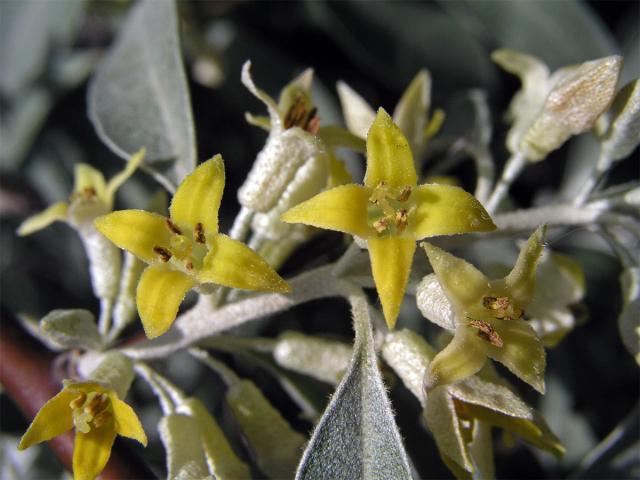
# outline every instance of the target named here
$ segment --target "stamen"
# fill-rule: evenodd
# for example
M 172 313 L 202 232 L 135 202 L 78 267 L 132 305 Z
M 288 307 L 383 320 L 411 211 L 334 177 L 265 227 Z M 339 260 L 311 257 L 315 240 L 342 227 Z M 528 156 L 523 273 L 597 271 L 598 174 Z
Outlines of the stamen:
M 407 210 L 403 209 L 396 211 L 395 219 L 396 227 L 398 233 L 402 233 L 406 227 L 408 223 L 408 221 Z
M 408 200 L 410 196 L 412 191 L 412 187 L 410 186 L 407 186 L 403 187 L 396 199 L 399 202 L 404 202 Z
M 195 241 L 198 243 L 204 244 L 206 241 L 204 233 L 204 229 L 202 223 L 199 222 L 195 225 L 194 229 L 194 233 Z
M 112 415 L 109 411 L 105 410 L 104 410 L 98 414 L 94 419 L 93 422 L 93 427 L 98 428 L 105 424 L 112 416 Z
M 168 218 L 166 218 L 166 224 L 169 229 L 170 230 L 174 233 L 180 235 L 182 234 L 181 230 Z
M 185 266 L 188 271 L 192 271 L 194 268 L 193 262 L 191 261 L 187 261 L 185 264 Z
M 163 247 L 159 246 L 153 246 L 153 251 L 159 255 L 160 255 L 161 262 L 162 261 L 166 263 L 170 261 L 172 254 L 169 250 Z
M 108 398 L 106 394 L 96 394 L 91 400 L 88 405 L 84 407 L 84 411 L 92 417 L 95 417 L 99 413 L 105 409 L 108 403 Z
M 513 318 L 520 319 L 524 314 L 524 310 L 513 304 L 510 297 L 506 296 L 502 297 L 485 296 L 482 301 L 484 307 L 494 312 L 497 319 L 512 320 Z
M 87 398 L 87 397 L 86 393 L 82 392 L 69 404 L 70 408 L 75 409 L 79 408 L 83 406 Z
M 380 234 L 388 230 L 389 226 L 389 221 L 387 217 L 383 217 L 383 218 L 376 220 L 373 224 L 373 228 Z
M 478 329 L 478 336 L 482 338 L 482 339 L 499 348 L 503 347 L 504 343 L 501 337 L 489 323 L 481 320 L 472 319 L 466 324 L 470 327 Z

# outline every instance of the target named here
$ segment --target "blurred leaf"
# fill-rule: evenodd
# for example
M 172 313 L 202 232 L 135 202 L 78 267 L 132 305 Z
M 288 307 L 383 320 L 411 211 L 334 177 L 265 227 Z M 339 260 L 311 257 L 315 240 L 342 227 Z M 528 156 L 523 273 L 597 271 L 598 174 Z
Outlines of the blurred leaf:
M 146 162 L 152 163 L 174 159 L 168 175 L 174 185 L 194 169 L 196 162 L 195 136 L 189 94 L 182 63 L 178 32 L 178 20 L 173 0 L 144 0 L 134 6 L 112 50 L 99 67 L 91 83 L 88 100 L 90 117 L 100 138 L 118 155 L 126 160 L 143 146 L 147 149 Z
M 283 478 L 290 478 L 294 471 L 303 446 L 306 441 L 306 437 L 294 430 L 257 387 L 249 380 L 233 381 L 226 394 L 226 399 L 243 431 L 261 469 L 268 477 L 276 479 Z
M 41 320 L 40 325 L 42 332 L 46 334 L 50 340 L 62 348 L 79 348 L 98 349 L 102 344 L 102 340 L 96 326 L 94 315 L 89 310 L 76 309 L 74 310 L 54 310 L 49 313 Z
M 441 6 L 477 37 L 491 42 L 490 47 L 499 47 L 519 50 L 539 57 L 553 69 L 569 64 L 617 53 L 618 49 L 612 37 L 601 22 L 584 3 L 573 0 L 539 2 L 530 0 L 517 1 L 507 0 L 475 0 L 447 1 L 439 0 Z
M 573 479 L 634 478 L 640 478 L 640 457 L 638 453 L 640 446 L 638 439 L 640 435 L 640 406 L 636 405 L 633 409 L 615 429 L 595 448 L 587 455 L 581 463 L 580 468 L 569 477 Z
M 356 338 L 353 357 L 349 368 L 318 425 L 305 452 L 296 475 L 296 479 L 316 479 L 321 478 L 344 479 L 367 478 L 411 478 L 411 471 L 378 367 L 366 298 L 356 296 L 352 301 Z
M 74 25 L 84 7 L 84 2 L 77 0 L 59 0 L 55 2 L 26 0 L 4 0 L 1 5 L 0 30 L 0 91 L 9 96 L 17 95 L 29 89 L 31 85 L 43 72 L 47 67 L 47 57 L 56 43 L 61 44 L 68 42 L 75 32 Z
M 619 329 L 622 340 L 625 346 L 634 357 L 637 363 L 640 364 L 640 267 L 629 267 L 624 269 L 620 276 L 623 299 L 623 308 L 618 320 Z
M 199 422 L 194 418 L 186 415 L 171 413 L 160 420 L 158 427 L 160 436 L 167 452 L 167 464 L 168 478 L 174 480 L 191 480 L 214 479 L 209 473 L 199 434 Z
M 372 77 L 376 77 L 398 91 L 405 87 L 420 67 L 427 66 L 438 80 L 436 87 L 449 92 L 461 87 L 488 86 L 493 80 L 493 74 L 488 57 L 475 39 L 450 16 L 434 5 L 424 2 L 320 2 L 308 1 L 307 5 L 312 19 L 320 24 L 352 60 Z M 447 47 L 441 48 L 445 38 Z

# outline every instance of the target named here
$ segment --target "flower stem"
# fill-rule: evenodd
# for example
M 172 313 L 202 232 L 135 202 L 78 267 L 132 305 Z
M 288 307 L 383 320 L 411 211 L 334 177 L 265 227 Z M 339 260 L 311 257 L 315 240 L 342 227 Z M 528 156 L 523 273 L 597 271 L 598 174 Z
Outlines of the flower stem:
M 506 195 L 512 183 L 519 175 L 527 164 L 527 159 L 523 154 L 518 152 L 512 155 L 507 162 L 503 170 L 502 175 L 495 187 L 485 206 L 490 215 L 494 213 L 501 202 Z

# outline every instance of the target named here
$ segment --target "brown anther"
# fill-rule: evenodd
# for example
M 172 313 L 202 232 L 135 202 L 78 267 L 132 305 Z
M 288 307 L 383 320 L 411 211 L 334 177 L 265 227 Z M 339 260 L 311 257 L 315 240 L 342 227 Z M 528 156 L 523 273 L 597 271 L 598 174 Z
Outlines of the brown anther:
M 95 188 L 91 186 L 90 186 L 83 188 L 83 195 L 86 199 L 90 199 L 98 195 Z
M 499 348 L 503 347 L 504 343 L 501 337 L 489 323 L 481 320 L 472 319 L 466 324 L 470 327 L 478 329 L 478 336 L 482 338 L 482 339 Z
M 98 428 L 105 424 L 111 417 L 111 413 L 106 410 L 104 410 L 98 414 L 94 419 L 92 423 L 95 428 Z
M 169 262 L 172 256 L 172 253 L 167 249 L 163 247 L 159 246 L 153 246 L 153 251 L 160 256 L 161 261 L 165 262 L 165 263 Z
M 377 220 L 373 223 L 373 227 L 378 233 L 382 233 L 386 231 L 389 227 L 389 222 L 388 218 L 384 217 L 378 220 Z
M 181 235 L 182 233 L 182 231 L 168 218 L 166 218 L 166 224 L 170 231 L 171 231 L 176 234 Z
M 107 395 L 103 394 L 96 394 L 92 399 L 86 407 L 85 405 L 84 411 L 93 417 L 94 417 L 103 410 L 107 405 L 108 399 Z
M 293 103 L 285 116 L 283 123 L 285 130 L 293 127 L 302 125 L 306 117 L 307 112 L 304 106 L 302 96 L 298 95 L 295 99 Z
M 206 240 L 205 237 L 204 233 L 204 229 L 202 223 L 198 222 L 195 226 L 194 229 L 194 233 L 195 241 L 198 243 L 204 244 Z
M 402 233 L 406 227 L 408 223 L 408 221 L 407 210 L 403 209 L 396 211 L 395 218 L 396 228 L 398 232 L 398 233 Z
M 82 392 L 71 402 L 70 401 L 70 406 L 72 409 L 76 409 L 82 407 L 86 401 L 87 397 L 86 393 Z
M 320 118 L 317 116 L 313 116 L 309 121 L 306 130 L 311 133 L 315 135 L 318 134 L 320 127 Z
M 396 199 L 399 202 L 404 202 L 408 200 L 410 196 L 412 191 L 412 187 L 410 186 L 407 186 L 403 187 Z
M 185 264 L 185 266 L 188 271 L 192 271 L 194 268 L 193 262 L 189 261 L 188 260 Z

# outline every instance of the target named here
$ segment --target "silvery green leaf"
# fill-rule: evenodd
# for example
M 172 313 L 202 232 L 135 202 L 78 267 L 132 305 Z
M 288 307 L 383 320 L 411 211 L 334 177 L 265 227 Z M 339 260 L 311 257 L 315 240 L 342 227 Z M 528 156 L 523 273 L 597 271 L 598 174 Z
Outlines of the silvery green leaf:
M 91 82 L 88 100 L 90 117 L 100 138 L 120 157 L 127 159 L 142 147 L 147 147 L 146 163 L 175 160 L 168 174 L 175 185 L 195 168 L 197 155 L 189 93 L 182 63 L 178 31 L 178 20 L 174 0 L 143 0 L 134 6 L 115 44 L 106 58 L 102 62 Z
M 51 339 L 48 333 L 43 332 L 40 326 L 40 322 L 32 315 L 24 313 L 18 313 L 16 316 L 21 326 L 32 336 L 47 346 L 50 350 L 57 351 L 61 351 L 66 349 L 57 342 Z
M 376 478 L 411 479 L 411 471 L 378 367 L 367 302 L 364 296 L 351 297 L 356 338 L 351 363 L 318 425 L 303 456 L 296 475 L 296 479 L 318 479 L 322 478 L 343 479 Z
M 174 480 L 194 480 L 213 479 L 214 477 L 210 475 L 199 433 L 199 422 L 193 417 L 176 413 L 172 413 L 162 417 L 157 428 L 167 453 L 167 478 Z
M 235 479 L 250 478 L 250 472 L 248 466 L 238 458 L 225 436 L 224 433 L 216 421 L 201 402 L 196 398 L 188 398 L 178 408 L 178 413 L 182 413 L 187 414 L 197 421 L 199 431 L 202 445 L 209 469 L 215 477 L 223 480 L 230 479 Z
M 423 278 L 416 288 L 416 301 L 419 309 L 423 316 L 437 325 L 451 332 L 455 331 L 456 327 L 455 313 L 451 304 L 445 294 L 435 274 L 429 274 Z
M 52 342 L 62 348 L 74 348 L 99 349 L 102 345 L 102 339 L 97 328 L 94 315 L 90 311 L 81 309 L 67 310 L 60 309 L 49 312 L 40 322 L 40 329 Z
M 385 361 L 395 372 L 407 387 L 421 403 L 424 407 L 426 400 L 423 384 L 424 376 L 430 361 L 435 356 L 436 352 L 424 339 L 414 332 L 407 329 L 389 333 L 386 337 L 382 349 L 382 354 Z
M 609 127 L 601 139 L 601 155 L 609 160 L 614 161 L 622 159 L 628 156 L 636 147 L 640 141 L 640 80 L 637 79 L 624 86 L 616 96 L 609 113 L 610 117 Z
M 280 366 L 309 376 L 328 383 L 335 384 L 339 382 L 347 368 L 352 355 L 352 348 L 344 343 L 294 332 L 285 332 L 278 337 L 273 353 L 274 359 Z
M 112 388 L 118 395 L 120 399 L 124 399 L 129 389 L 134 378 L 133 362 L 127 357 L 115 351 L 94 355 L 93 363 L 90 358 L 83 367 L 81 359 L 80 364 L 80 370 L 90 370 L 85 374 L 86 378 L 105 384 Z M 96 364 L 93 369 L 91 363 Z M 85 356 L 91 357 L 90 354 Z
M 240 425 L 261 471 L 271 478 L 291 478 L 307 438 L 293 429 L 277 410 L 271 404 L 254 383 L 248 380 L 232 381 L 226 394 L 226 398 L 235 418 Z
M 624 269 L 620 276 L 623 299 L 623 308 L 618 320 L 618 324 L 622 340 L 629 351 L 634 357 L 637 363 L 640 364 L 640 267 L 629 267 Z

